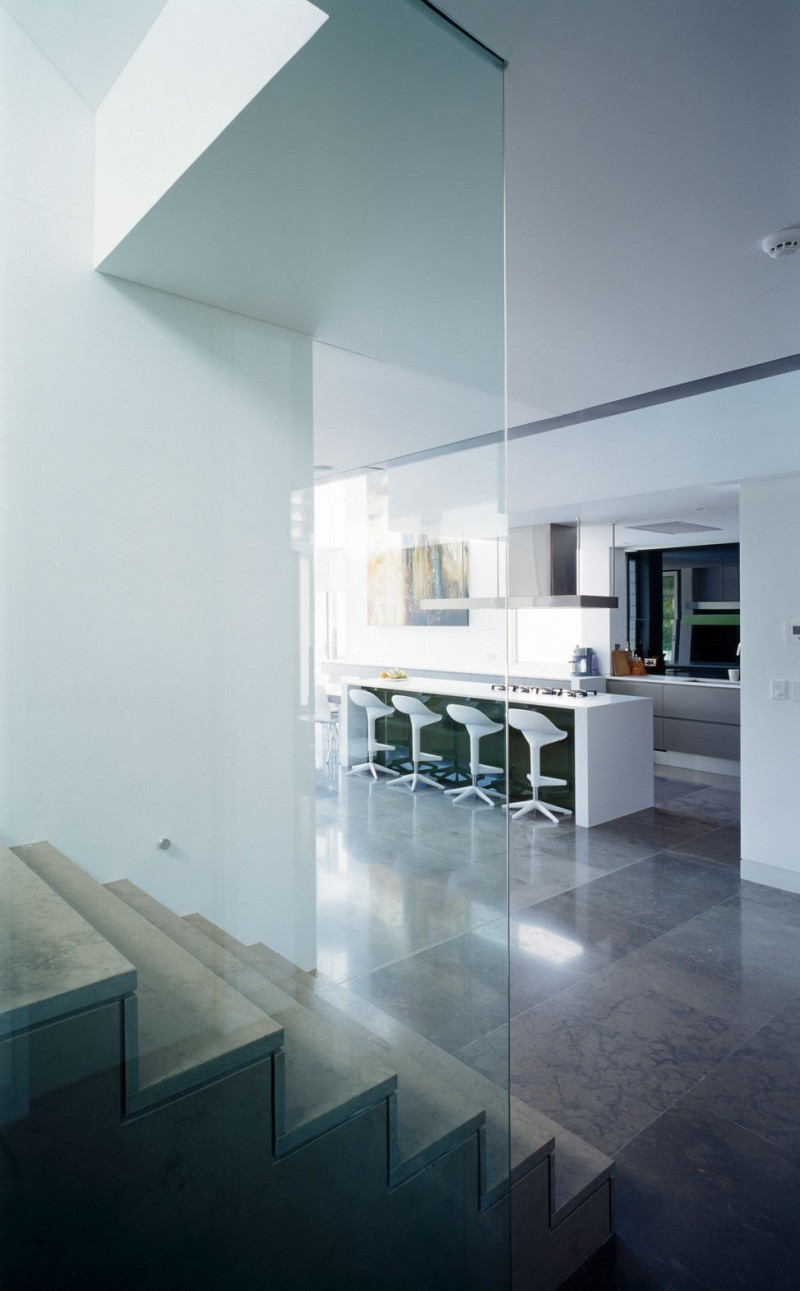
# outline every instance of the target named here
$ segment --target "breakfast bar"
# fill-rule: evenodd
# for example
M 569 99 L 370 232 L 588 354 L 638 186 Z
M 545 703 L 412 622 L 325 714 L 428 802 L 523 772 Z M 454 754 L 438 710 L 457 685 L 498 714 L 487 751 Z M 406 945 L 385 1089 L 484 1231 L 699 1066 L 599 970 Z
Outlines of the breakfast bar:
M 586 692 L 545 692 L 542 688 L 475 682 L 438 677 L 414 676 L 397 679 L 382 677 L 342 679 L 341 728 L 341 762 L 348 767 L 364 762 L 366 743 L 365 712 L 348 698 L 351 687 L 372 690 L 389 706 L 393 694 L 415 695 L 443 717 L 441 722 L 426 728 L 425 750 L 440 755 L 445 773 L 457 777 L 463 762 L 457 733 L 446 713 L 447 703 L 474 705 L 505 726 L 506 708 L 523 707 L 541 712 L 568 735 L 561 743 L 543 750 L 543 769 L 568 781 L 564 796 L 552 798 L 573 810 L 576 826 L 592 827 L 653 806 L 652 701 L 646 697 Z M 508 741 L 503 733 L 490 737 L 495 742 L 480 754 L 483 760 L 505 766 L 506 747 L 512 793 L 528 791 L 526 758 L 518 731 L 508 729 Z M 395 745 L 399 756 L 407 742 L 407 720 L 395 713 L 385 718 L 387 737 L 383 742 Z M 391 766 L 393 754 L 389 752 L 386 763 Z

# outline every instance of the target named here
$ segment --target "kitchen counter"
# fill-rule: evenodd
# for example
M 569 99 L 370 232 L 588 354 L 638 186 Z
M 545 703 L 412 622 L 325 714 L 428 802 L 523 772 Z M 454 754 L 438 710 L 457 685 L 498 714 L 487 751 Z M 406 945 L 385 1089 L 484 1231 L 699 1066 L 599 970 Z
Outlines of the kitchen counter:
M 652 700 L 638 696 L 599 694 L 585 698 L 494 690 L 489 683 L 419 676 L 393 680 L 389 678 L 342 679 L 341 730 L 341 760 L 346 767 L 365 760 L 366 717 L 363 709 L 345 700 L 349 687 L 360 687 L 379 692 L 388 704 L 393 693 L 414 693 L 443 713 L 443 724 L 452 722 L 446 714 L 446 702 L 480 701 L 482 707 L 502 720 L 507 706 L 536 708 L 568 732 L 568 739 L 543 750 L 543 768 L 547 774 L 546 756 L 563 758 L 577 826 L 590 827 L 653 806 Z M 519 767 L 527 771 L 527 749 L 518 731 L 509 731 L 511 770 L 519 779 Z M 502 755 L 502 748 L 491 756 L 482 752 L 484 762 Z M 427 733 L 436 739 L 436 727 L 428 726 Z M 400 742 L 408 742 L 404 732 Z M 548 773 L 562 774 L 557 768 Z
M 449 678 L 418 676 L 412 676 L 404 679 L 374 677 L 361 680 L 360 684 L 369 689 L 393 690 L 398 693 L 450 695 L 457 693 L 460 697 L 503 702 L 507 698 L 510 704 L 576 709 L 629 702 L 627 697 L 602 693 L 586 698 L 539 694 L 517 690 L 499 690 L 491 683 L 458 680 Z
M 673 676 L 651 673 L 643 676 L 607 676 L 606 681 L 633 683 L 651 682 L 669 685 L 688 685 L 704 687 L 719 687 L 740 690 L 740 681 L 718 678 L 695 678 L 680 676 Z

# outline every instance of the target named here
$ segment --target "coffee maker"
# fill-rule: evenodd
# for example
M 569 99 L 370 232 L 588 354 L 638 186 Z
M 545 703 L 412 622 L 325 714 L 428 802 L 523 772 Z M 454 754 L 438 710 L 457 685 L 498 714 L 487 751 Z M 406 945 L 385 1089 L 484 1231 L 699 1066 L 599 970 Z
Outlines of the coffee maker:
M 570 660 L 571 670 L 571 674 L 575 676 L 584 676 L 591 675 L 593 671 L 593 650 L 589 647 L 581 647 L 577 645 Z

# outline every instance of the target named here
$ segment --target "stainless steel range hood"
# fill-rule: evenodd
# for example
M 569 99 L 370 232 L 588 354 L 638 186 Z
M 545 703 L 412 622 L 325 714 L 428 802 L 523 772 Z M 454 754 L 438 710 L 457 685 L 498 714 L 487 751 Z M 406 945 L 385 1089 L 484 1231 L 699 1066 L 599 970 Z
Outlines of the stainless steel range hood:
M 511 602 L 539 608 L 617 608 L 619 603 L 612 584 L 611 594 L 583 592 L 580 586 L 579 553 L 580 524 L 576 522 L 572 524 L 546 524 L 513 528 L 509 532 L 509 586 Z M 613 585 L 613 557 L 610 576 Z
M 508 539 L 508 597 L 494 596 L 426 599 L 421 601 L 421 609 L 450 609 L 599 608 L 618 608 L 619 600 L 614 593 L 614 562 L 612 549 L 610 576 L 610 594 L 586 593 L 580 590 L 579 563 L 580 523 L 542 524 L 510 528 Z

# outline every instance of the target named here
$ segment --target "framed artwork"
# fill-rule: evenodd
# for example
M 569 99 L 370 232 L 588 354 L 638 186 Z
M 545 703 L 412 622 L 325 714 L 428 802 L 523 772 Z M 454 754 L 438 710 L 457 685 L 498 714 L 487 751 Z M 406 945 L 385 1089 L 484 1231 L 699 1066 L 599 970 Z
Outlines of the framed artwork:
M 389 531 L 388 520 L 388 489 L 386 472 L 376 472 L 368 477 L 367 486 L 367 626 L 469 626 L 469 610 L 421 609 L 420 602 L 425 599 L 468 596 L 468 548 L 464 542 L 430 542 L 424 537 L 412 538 Z

